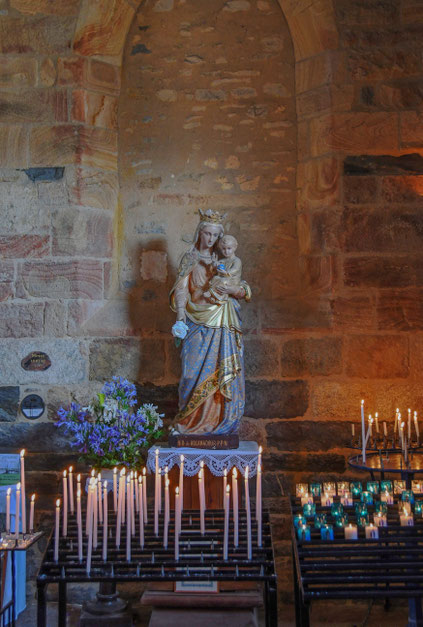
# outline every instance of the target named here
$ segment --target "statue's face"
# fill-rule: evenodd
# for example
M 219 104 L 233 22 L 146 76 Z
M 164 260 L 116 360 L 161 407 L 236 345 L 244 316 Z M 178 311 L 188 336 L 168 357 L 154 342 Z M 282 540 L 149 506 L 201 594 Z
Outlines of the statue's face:
M 200 248 L 204 249 L 205 248 L 212 248 L 219 236 L 221 230 L 218 226 L 208 225 L 201 230 L 200 235 Z

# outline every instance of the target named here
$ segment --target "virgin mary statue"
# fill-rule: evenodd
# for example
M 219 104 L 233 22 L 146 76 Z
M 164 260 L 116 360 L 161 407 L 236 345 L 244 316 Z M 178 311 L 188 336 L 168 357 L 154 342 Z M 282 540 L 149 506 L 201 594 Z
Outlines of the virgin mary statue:
M 250 300 L 252 290 L 243 279 L 237 285 L 221 282 L 213 285 L 213 292 L 219 298 L 212 298 L 209 289 L 210 282 L 216 274 L 218 244 L 224 233 L 223 220 L 225 216 L 216 211 L 209 210 L 205 212 L 200 211 L 200 221 L 195 233 L 191 247 L 182 257 L 178 270 L 178 277 L 170 293 L 171 308 L 177 313 L 176 329 L 182 329 L 182 349 L 181 353 L 182 371 L 179 387 L 179 411 L 174 420 L 173 428 L 178 434 L 203 435 L 225 435 L 237 433 L 245 402 L 245 386 L 241 324 L 239 313 L 241 299 Z

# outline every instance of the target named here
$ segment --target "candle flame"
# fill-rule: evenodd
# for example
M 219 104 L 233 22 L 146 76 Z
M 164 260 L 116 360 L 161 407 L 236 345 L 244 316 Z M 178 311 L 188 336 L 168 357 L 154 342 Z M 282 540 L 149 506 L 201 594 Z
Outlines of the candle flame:
M 16 484 L 16 489 L 18 492 L 21 488 L 21 484 L 20 482 Z
M 179 487 L 176 487 L 175 490 L 175 495 L 178 496 L 179 496 Z
M 79 473 L 77 476 L 77 482 L 80 483 L 81 477 L 81 476 Z
M 182 455 L 184 454 L 180 455 L 180 460 L 182 464 L 184 461 L 184 455 Z
M 132 469 L 130 475 L 131 479 L 135 478 L 134 477 L 134 473 Z
M 202 459 L 200 462 L 200 467 L 203 468 L 204 466 L 204 462 Z
M 361 405 L 364 405 L 364 399 L 361 400 Z
M 141 484 L 142 484 L 142 477 L 140 474 L 138 477 L 138 483 Z
M 227 470 L 228 469 L 224 468 L 224 475 L 226 478 L 227 474 Z
M 401 424 L 401 429 L 404 429 L 405 424 L 403 421 Z
M 95 476 L 95 472 L 94 468 L 91 472 L 91 477 L 94 477 Z
M 56 502 L 56 507 L 59 508 L 60 506 L 60 499 L 57 499 Z
M 263 448 L 260 444 L 259 449 L 259 454 L 262 454 Z
M 378 418 L 378 412 L 376 412 L 375 415 L 376 418 Z
M 10 498 L 11 493 L 11 489 L 10 486 L 7 490 L 7 496 L 9 496 Z
M 63 473 L 63 477 L 66 478 L 67 474 L 67 470 L 64 470 Z
M 118 470 L 116 466 L 115 466 L 113 470 L 114 475 L 118 474 L 117 473 L 117 469 Z
M 245 469 L 245 479 L 248 479 L 249 470 L 249 466 L 247 465 Z
M 25 454 L 25 449 L 22 449 L 20 452 L 20 457 L 23 458 Z
M 165 466 L 165 473 L 168 474 L 168 466 Z
M 142 473 L 143 471 L 143 475 L 146 475 L 146 469 L 144 466 Z
M 411 409 L 409 407 L 408 409 L 408 413 L 411 413 Z
M 230 492 L 230 486 L 231 485 L 227 484 L 226 489 L 226 493 L 229 494 Z
M 258 473 L 261 473 L 262 468 L 260 463 L 259 465 L 258 463 Z
M 69 469 L 69 473 L 72 473 L 73 471 L 73 466 L 70 466 Z
M 158 469 L 158 474 L 161 475 L 161 472 L 162 470 L 160 466 Z
M 106 490 L 107 490 L 107 483 L 108 483 L 106 479 L 103 484 L 103 489 Z
M 237 469 L 235 466 L 233 469 L 233 475 L 236 480 L 237 477 Z
M 155 453 L 157 457 L 159 453 L 159 449 L 157 448 L 156 447 L 155 452 Z
M 35 500 L 35 495 L 36 497 L 35 492 L 33 495 L 32 493 L 31 500 L 33 503 Z

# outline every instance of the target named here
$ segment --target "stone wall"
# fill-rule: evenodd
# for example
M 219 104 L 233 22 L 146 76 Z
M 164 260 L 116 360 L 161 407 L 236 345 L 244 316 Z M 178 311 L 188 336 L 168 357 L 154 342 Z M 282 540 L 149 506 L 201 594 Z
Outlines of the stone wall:
M 290 598 L 288 493 L 297 480 L 346 473 L 351 419 L 357 419 L 360 399 L 389 420 L 396 406 L 420 408 L 422 393 L 423 335 L 421 225 L 423 167 L 421 38 L 423 25 L 421 1 L 409 0 L 279 0 L 232 0 L 218 3 L 160 0 L 140 5 L 137 0 L 71 1 L 0 0 L 0 333 L 0 448 L 6 452 L 28 447 L 29 478 L 43 494 L 43 507 L 51 508 L 57 471 L 71 459 L 66 441 L 53 427 L 55 409 L 73 397 L 86 401 L 112 373 L 125 374 L 138 382 L 143 397 L 159 403 L 171 417 L 175 407 L 178 357 L 168 332 L 172 317 L 165 303 L 178 257 L 185 247 L 180 236 L 192 234 L 197 206 L 217 206 L 229 212 L 230 231 L 238 237 L 246 274 L 256 292 L 252 304 L 243 306 L 247 364 L 247 404 L 243 435 L 265 444 L 265 496 L 273 514 L 282 597 Z M 27 421 L 19 411 L 19 402 L 27 392 L 37 392 L 47 401 L 47 412 L 37 421 Z M 53 365 L 43 372 L 25 372 L 19 363 L 32 349 L 47 352 Z

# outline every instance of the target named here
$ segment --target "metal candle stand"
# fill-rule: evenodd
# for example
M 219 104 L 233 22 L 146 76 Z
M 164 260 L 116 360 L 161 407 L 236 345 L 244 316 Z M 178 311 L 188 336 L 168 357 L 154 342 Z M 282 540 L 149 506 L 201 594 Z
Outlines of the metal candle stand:
M 50 537 L 37 578 L 38 600 L 37 627 L 46 627 L 46 588 L 51 582 L 59 585 L 59 604 L 58 627 L 66 627 L 66 584 L 99 582 L 107 585 L 110 591 L 117 582 L 222 581 L 255 581 L 264 583 L 264 601 L 266 613 L 266 627 L 277 627 L 277 615 L 276 577 L 269 514 L 265 511 L 262 516 L 262 547 L 257 547 L 257 524 L 252 520 L 252 560 L 247 560 L 247 523 L 245 511 L 239 511 L 239 546 L 235 549 L 233 545 L 233 520 L 231 511 L 229 530 L 228 560 L 223 560 L 224 510 L 209 510 L 205 512 L 205 535 L 200 534 L 200 510 L 184 510 L 182 514 L 182 529 L 179 540 L 179 560 L 175 560 L 174 511 L 170 515 L 168 549 L 163 548 L 164 516 L 160 514 L 158 537 L 154 533 L 154 524 L 150 513 L 148 524 L 144 525 L 144 548 L 140 546 L 139 520 L 137 516 L 135 533 L 131 540 L 131 560 L 126 560 L 126 540 L 127 526 L 122 524 L 120 548 L 115 547 L 116 514 L 108 511 L 108 543 L 107 562 L 102 560 L 102 533 L 100 533 L 97 548 L 93 550 L 90 574 L 86 573 L 87 537 L 83 534 L 83 560 L 79 563 L 77 526 L 73 517 L 69 520 L 67 538 L 60 537 L 58 562 L 54 561 L 54 536 Z M 104 601 L 110 603 L 110 596 Z

